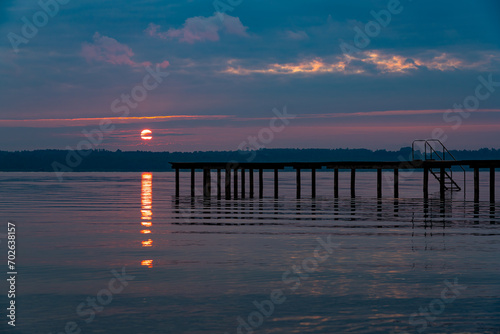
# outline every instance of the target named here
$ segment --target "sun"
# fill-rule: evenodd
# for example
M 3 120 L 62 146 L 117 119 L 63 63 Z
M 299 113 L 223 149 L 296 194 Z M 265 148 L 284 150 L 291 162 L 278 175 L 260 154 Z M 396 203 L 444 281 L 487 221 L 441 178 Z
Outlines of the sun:
M 144 140 L 151 140 L 152 138 L 152 131 L 148 129 L 145 129 L 141 131 L 141 138 Z

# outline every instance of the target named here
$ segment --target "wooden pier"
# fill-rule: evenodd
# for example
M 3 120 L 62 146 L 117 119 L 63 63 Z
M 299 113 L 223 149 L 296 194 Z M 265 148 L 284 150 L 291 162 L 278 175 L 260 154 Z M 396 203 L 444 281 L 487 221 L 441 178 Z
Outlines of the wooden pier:
M 212 197 L 211 180 L 211 172 L 216 170 L 217 180 L 217 188 L 216 195 L 219 200 L 222 196 L 221 171 L 225 171 L 225 180 L 224 193 L 225 199 L 244 199 L 247 194 L 246 188 L 247 184 L 246 172 L 248 175 L 249 198 L 254 198 L 254 172 L 258 170 L 258 197 L 263 198 L 264 190 L 263 171 L 274 171 L 274 199 L 279 197 L 279 172 L 287 169 L 296 171 L 296 198 L 301 198 L 302 194 L 301 176 L 304 171 L 311 171 L 311 197 L 316 198 L 316 171 L 321 170 L 331 170 L 333 174 L 332 196 L 339 198 L 339 170 L 350 170 L 350 193 L 352 198 L 356 197 L 356 170 L 376 170 L 377 186 L 376 193 L 378 198 L 382 198 L 382 171 L 389 170 L 393 172 L 393 198 L 399 198 L 399 170 L 423 171 L 423 180 L 422 191 L 424 199 L 429 197 L 429 173 L 433 176 L 440 186 L 440 198 L 444 200 L 446 191 L 458 191 L 462 189 L 453 178 L 453 167 L 459 167 L 473 169 L 474 181 L 474 201 L 479 203 L 479 183 L 480 171 L 489 171 L 489 199 L 491 203 L 495 203 L 495 169 L 500 167 L 500 160 L 414 160 L 412 161 L 390 161 L 386 162 L 364 161 L 324 162 L 285 162 L 281 163 L 233 162 L 171 162 L 172 167 L 175 171 L 175 196 L 180 196 L 180 181 L 179 174 L 180 170 L 189 170 L 191 174 L 191 196 L 195 197 L 195 180 L 197 171 L 203 171 L 203 197 Z M 233 174 L 233 191 L 231 191 L 231 174 Z M 238 181 L 242 181 L 239 187 Z

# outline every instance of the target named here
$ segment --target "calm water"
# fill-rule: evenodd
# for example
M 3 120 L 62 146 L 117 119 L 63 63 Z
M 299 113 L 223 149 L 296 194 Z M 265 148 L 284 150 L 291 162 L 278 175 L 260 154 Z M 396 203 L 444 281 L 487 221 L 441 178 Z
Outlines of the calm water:
M 207 201 L 186 197 L 189 190 L 188 175 L 182 173 L 181 199 L 173 199 L 173 173 L 69 173 L 61 184 L 50 173 L 0 173 L 0 218 L 3 228 L 0 246 L 4 263 L 7 257 L 6 238 L 7 220 L 17 224 L 17 324 L 15 333 L 65 333 L 108 333 L 345 333 L 500 333 L 500 327 L 500 214 L 500 204 L 490 208 L 488 201 L 487 172 L 481 178 L 481 204 L 474 206 L 469 183 L 466 202 L 462 192 L 449 196 L 443 206 L 433 195 L 427 204 L 421 200 L 421 174 L 401 175 L 399 200 L 393 200 L 389 183 L 384 184 L 384 199 L 376 200 L 375 173 L 357 173 L 357 199 L 349 199 L 349 174 L 340 172 L 341 199 L 332 199 L 332 174 L 318 173 L 318 199 L 310 200 L 307 175 L 303 175 L 303 200 L 295 200 L 295 173 L 280 173 L 280 200 L 273 200 L 271 174 L 266 175 L 265 200 Z M 114 278 L 113 269 L 118 277 L 125 271 L 125 287 Z M 7 287 L 3 280 L 1 302 L 5 307 Z M 433 192 L 437 191 L 437 181 L 431 180 Z M 3 312 L 0 331 L 7 322 Z

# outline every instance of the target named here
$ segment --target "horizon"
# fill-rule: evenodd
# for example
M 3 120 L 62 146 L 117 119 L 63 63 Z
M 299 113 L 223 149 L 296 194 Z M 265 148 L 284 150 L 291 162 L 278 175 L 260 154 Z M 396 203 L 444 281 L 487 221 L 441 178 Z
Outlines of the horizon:
M 414 154 L 411 147 L 403 147 L 396 151 L 360 149 L 262 149 L 254 151 L 218 151 L 170 152 L 144 151 L 123 151 L 119 149 L 113 151 L 101 149 L 92 151 L 51 150 L 18 151 L 12 152 L 0 151 L 0 171 L 51 171 L 55 177 L 62 180 L 65 173 L 75 171 L 105 171 L 109 172 L 122 171 L 165 171 L 172 170 L 171 163 L 194 163 L 199 162 L 216 163 L 223 163 L 229 165 L 233 162 L 242 163 L 289 163 L 298 162 L 305 163 L 361 161 L 368 162 L 407 162 L 432 159 L 428 154 L 424 155 L 424 151 L 417 148 Z M 465 165 L 473 161 L 500 161 L 500 149 L 483 148 L 478 150 L 455 150 L 447 151 L 446 156 L 447 160 L 454 160 L 463 161 Z
M 375 149 L 371 149 L 362 147 L 356 148 L 343 147 L 331 148 L 317 148 L 313 147 L 309 148 L 290 148 L 284 147 L 266 148 L 262 148 L 254 150 L 208 150 L 186 151 L 159 151 L 141 150 L 137 149 L 135 150 L 115 149 L 115 150 L 99 148 L 91 149 L 90 152 L 107 152 L 111 153 L 122 152 L 131 152 L 154 153 L 219 153 L 226 152 L 231 153 L 252 151 L 257 152 L 265 150 L 326 150 L 330 151 L 339 150 L 364 150 L 374 152 L 372 153 L 381 152 L 395 153 L 407 149 L 411 150 L 411 146 L 403 146 L 398 149 L 394 149 L 392 150 L 383 148 Z M 41 149 L 23 150 L 0 150 L 0 152 L 5 152 L 9 153 L 22 152 L 49 151 L 74 151 L 78 152 L 78 150 L 66 149 L 42 148 Z M 447 148 L 450 151 L 478 152 L 484 150 L 496 151 L 500 150 L 500 146 L 498 147 L 480 147 L 476 149 Z

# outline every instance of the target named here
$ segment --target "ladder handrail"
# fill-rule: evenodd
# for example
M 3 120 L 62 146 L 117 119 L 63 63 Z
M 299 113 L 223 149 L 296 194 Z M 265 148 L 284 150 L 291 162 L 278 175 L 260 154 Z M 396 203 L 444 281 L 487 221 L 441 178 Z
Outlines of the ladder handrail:
M 444 150 L 443 148 L 443 156 L 442 158 L 439 154 L 429 142 L 432 141 L 438 141 L 441 145 L 444 148 L 444 146 L 439 140 L 435 139 L 424 139 L 422 140 L 414 140 L 412 143 L 412 160 L 415 160 L 415 143 L 418 142 L 424 142 L 424 160 L 427 160 L 427 147 L 429 147 L 430 152 L 430 156 L 432 159 L 432 154 L 433 152 L 438 156 L 440 160 L 444 160 Z M 454 156 L 450 154 L 452 157 Z
M 445 152 L 449 154 L 452 158 L 453 160 L 457 161 L 457 160 L 454 156 L 444 145 L 440 140 L 436 139 L 430 139 L 426 140 L 427 143 L 431 141 L 436 142 L 437 142 L 442 146 L 443 152 L 443 159 L 441 160 L 444 160 L 444 154 Z M 430 144 L 429 145 L 430 147 Z
M 440 156 L 438 152 L 434 149 L 430 143 L 429 144 L 427 140 L 425 143 L 425 156 L 427 153 L 427 146 L 429 146 L 431 157 L 432 159 L 432 152 L 436 152 L 435 153 L 439 158 L 439 160 L 444 160 L 444 150 L 443 152 L 443 156 Z
M 415 147 L 414 147 L 416 142 L 424 142 L 427 140 L 414 140 L 412 143 L 412 159 L 414 162 L 415 158 L 414 154 L 415 152 Z
M 444 145 L 439 139 L 421 139 L 419 140 L 414 140 L 412 143 L 412 160 L 415 160 L 415 143 L 420 142 L 424 142 L 424 159 L 422 160 L 427 160 L 427 147 L 429 147 L 430 157 L 432 159 L 433 152 L 440 160 L 445 161 L 446 153 L 455 161 L 459 161 L 455 157 Z M 458 188 L 460 191 L 460 188 L 457 183 L 453 179 L 453 171 L 450 166 L 450 175 L 446 174 L 446 175 Z M 464 173 L 464 200 L 465 198 L 466 176 L 466 171 L 462 165 L 458 165 Z M 442 157 L 436 149 L 431 143 L 437 143 L 441 145 L 442 151 Z
M 439 139 L 426 139 L 422 140 L 414 140 L 412 144 L 412 160 L 416 160 L 414 159 L 415 147 L 415 143 L 418 142 L 425 142 L 424 146 L 425 150 L 424 156 L 425 160 L 427 157 L 426 152 L 427 154 L 427 146 L 429 146 L 431 153 L 431 155 L 433 151 L 440 159 L 441 160 L 445 160 L 445 153 L 448 153 L 453 160 L 457 162 L 457 160 L 453 154 L 449 151 Z M 431 142 L 436 142 L 440 144 L 443 150 L 443 156 L 440 156 L 439 154 L 436 150 L 430 143 Z M 460 164 L 459 166 L 463 169 L 463 168 Z

